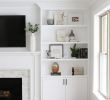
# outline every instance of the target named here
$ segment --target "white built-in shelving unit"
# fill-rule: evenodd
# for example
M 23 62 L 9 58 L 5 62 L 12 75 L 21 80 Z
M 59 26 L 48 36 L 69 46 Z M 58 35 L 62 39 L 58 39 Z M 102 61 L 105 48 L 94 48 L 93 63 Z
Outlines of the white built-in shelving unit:
M 47 25 L 47 15 L 49 10 L 50 12 L 50 9 L 41 9 L 41 79 L 42 83 L 41 88 L 41 100 L 88 100 L 87 97 L 87 81 L 88 77 L 89 53 L 89 38 L 88 40 L 89 34 L 89 27 L 88 13 L 87 9 L 81 9 L 77 8 L 79 9 L 61 9 L 61 11 L 65 11 L 64 12 L 67 16 L 67 23 L 63 25 Z M 63 51 L 64 55 L 63 58 L 59 59 L 53 59 L 47 58 L 46 50 L 49 50 L 49 45 L 51 44 L 62 44 L 63 46 Z M 77 37 L 77 40 L 73 42 L 58 42 L 56 38 L 56 30 L 58 30 L 59 29 L 64 29 L 69 33 L 72 29 Z M 70 47 L 71 47 L 75 44 L 78 46 L 76 47 L 84 48 L 88 48 L 88 58 L 72 58 L 71 55 Z M 59 72 L 61 72 L 61 75 L 56 76 L 52 76 L 50 73 L 52 72 L 51 67 L 54 62 L 56 62 L 58 63 L 60 68 Z M 83 75 L 72 75 L 72 67 L 82 67 L 84 71 Z M 75 24 L 73 23 L 69 23 L 69 19 L 71 15 L 79 16 L 80 20 L 80 23 Z M 60 11 L 60 9 L 52 9 L 53 12 L 58 11 Z M 59 95 L 60 94 L 62 95 Z

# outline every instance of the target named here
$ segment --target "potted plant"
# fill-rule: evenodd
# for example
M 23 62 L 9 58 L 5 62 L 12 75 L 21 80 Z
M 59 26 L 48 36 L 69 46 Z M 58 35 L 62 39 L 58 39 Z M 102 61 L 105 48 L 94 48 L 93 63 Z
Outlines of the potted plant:
M 75 43 L 73 47 L 70 47 L 71 53 L 71 57 L 75 57 L 76 59 L 77 55 L 76 57 L 78 50 L 76 47 L 76 45 Z
M 38 31 L 39 29 L 39 24 L 32 25 L 30 22 L 28 22 L 26 30 L 28 32 L 34 33 Z
M 36 34 L 34 33 L 38 32 L 39 28 L 39 24 L 35 24 L 33 25 L 29 22 L 27 25 L 26 31 L 30 33 L 31 33 L 30 36 L 30 50 L 32 51 L 36 51 Z

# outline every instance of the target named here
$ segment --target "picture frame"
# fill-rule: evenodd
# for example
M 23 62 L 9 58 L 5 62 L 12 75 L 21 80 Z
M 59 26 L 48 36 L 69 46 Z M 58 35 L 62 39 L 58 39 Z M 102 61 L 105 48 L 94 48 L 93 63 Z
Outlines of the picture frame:
M 56 41 L 59 42 L 64 42 L 65 40 L 66 34 L 66 30 L 64 29 L 58 29 L 56 32 Z
M 51 58 L 55 59 L 59 59 L 63 58 L 64 54 L 63 53 L 63 44 L 51 44 L 49 45 L 49 49 L 51 53 L 51 55 L 50 53 Z
M 82 15 L 78 13 L 73 13 L 75 14 L 69 14 L 68 17 L 68 24 L 72 25 L 83 24 L 83 19 Z
M 82 67 L 72 67 L 72 75 L 84 75 L 84 68 Z

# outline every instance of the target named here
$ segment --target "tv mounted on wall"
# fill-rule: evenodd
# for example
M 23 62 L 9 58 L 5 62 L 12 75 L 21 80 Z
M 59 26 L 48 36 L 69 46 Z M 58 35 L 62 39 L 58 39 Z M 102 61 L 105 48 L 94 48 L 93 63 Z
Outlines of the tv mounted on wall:
M 0 47 L 26 47 L 26 41 L 25 26 L 25 15 L 0 15 Z

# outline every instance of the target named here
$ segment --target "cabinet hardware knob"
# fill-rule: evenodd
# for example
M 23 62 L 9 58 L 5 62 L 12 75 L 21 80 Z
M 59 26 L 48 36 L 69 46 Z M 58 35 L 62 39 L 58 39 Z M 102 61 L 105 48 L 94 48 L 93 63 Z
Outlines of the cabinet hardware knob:
M 65 85 L 65 79 L 63 79 L 63 85 Z
M 67 84 L 67 78 L 66 80 L 66 86 Z

